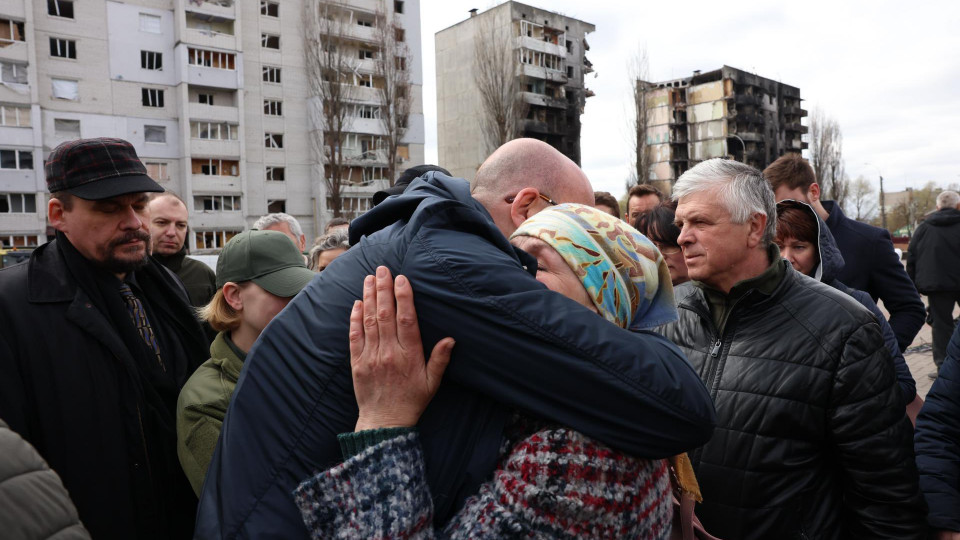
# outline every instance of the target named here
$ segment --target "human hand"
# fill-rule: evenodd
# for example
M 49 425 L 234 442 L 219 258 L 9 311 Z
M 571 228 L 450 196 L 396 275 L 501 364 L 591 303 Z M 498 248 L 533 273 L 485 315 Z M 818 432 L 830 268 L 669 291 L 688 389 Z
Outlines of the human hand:
M 359 414 L 356 431 L 380 428 L 414 426 L 439 387 L 442 376 L 449 362 L 454 342 L 452 338 L 444 338 L 434 347 L 429 362 L 425 362 L 418 322 L 413 300 L 413 292 L 409 282 L 404 276 L 398 276 L 395 283 L 388 269 L 382 266 L 377 268 L 377 275 L 365 277 L 362 301 L 356 301 L 351 313 L 349 335 L 352 373 Z
M 934 533 L 935 540 L 960 540 L 960 532 L 955 531 L 943 530 L 939 530 Z

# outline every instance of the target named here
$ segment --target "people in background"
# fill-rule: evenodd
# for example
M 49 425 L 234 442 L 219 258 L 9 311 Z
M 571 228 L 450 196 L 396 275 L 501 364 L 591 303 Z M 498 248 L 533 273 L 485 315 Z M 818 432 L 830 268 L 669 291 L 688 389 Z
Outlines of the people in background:
M 324 234 L 328 234 L 338 229 L 348 230 L 350 221 L 344 218 L 332 218 L 326 225 L 324 230 Z
M 310 265 L 310 269 L 319 272 L 323 271 L 331 262 L 349 249 L 349 238 L 347 230 L 340 228 L 333 231 L 318 238 L 311 250 L 309 255 Z
M 635 223 L 640 214 L 649 210 L 661 203 L 663 199 L 663 195 L 661 191 L 651 184 L 639 184 L 632 187 L 628 192 L 627 215 L 627 223 Z
M 253 224 L 252 229 L 259 230 L 272 230 L 281 232 L 291 239 L 302 254 L 306 248 L 306 238 L 298 221 L 291 215 L 284 213 L 273 213 L 262 216 Z
M 383 190 L 376 192 L 372 199 L 375 206 L 384 201 L 387 197 L 403 193 L 408 185 L 414 180 L 432 171 L 441 173 L 446 176 L 452 176 L 446 169 L 435 165 L 425 164 L 408 168 L 402 172 L 393 185 Z
M 152 242 L 152 253 L 155 259 L 178 276 L 186 289 L 192 306 L 199 307 L 206 305 L 217 291 L 215 272 L 204 263 L 187 257 L 188 210 L 184 202 L 173 192 L 165 192 L 152 196 L 148 207 L 150 218 L 149 225 Z
M 603 211 L 619 219 L 621 216 L 619 201 L 608 192 L 602 191 L 596 191 L 594 194 L 594 207 Z
M 651 239 L 663 255 L 670 272 L 672 283 L 675 287 L 690 280 L 682 251 L 677 241 L 680 231 L 675 222 L 675 212 L 670 204 L 661 204 L 648 211 L 641 214 L 634 224 L 635 228 Z

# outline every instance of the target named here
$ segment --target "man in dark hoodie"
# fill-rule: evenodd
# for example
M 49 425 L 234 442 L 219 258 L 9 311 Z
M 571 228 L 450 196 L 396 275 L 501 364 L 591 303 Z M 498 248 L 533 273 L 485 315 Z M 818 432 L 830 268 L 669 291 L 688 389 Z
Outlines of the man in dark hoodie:
M 572 300 L 546 289 L 533 277 L 538 269 L 536 259 L 510 245 L 506 237 L 527 218 L 557 202 L 593 203 L 593 191 L 585 175 L 572 161 L 541 141 L 517 139 L 500 148 L 481 166 L 472 184 L 431 171 L 350 224 L 351 250 L 339 257 L 270 323 L 248 356 L 207 475 L 198 515 L 197 538 L 306 538 L 308 534 L 291 494 L 302 479 L 342 461 L 336 434 L 352 431 L 359 417 L 349 367 L 348 318 L 344 316 L 362 295 L 363 279 L 381 265 L 407 277 L 414 290 L 424 350 L 431 350 L 440 339 L 451 335 L 457 343 L 443 383 L 419 424 L 436 521 L 442 524 L 494 469 L 509 410 L 516 409 L 579 431 L 617 449 L 642 457 L 661 459 L 702 445 L 711 435 L 716 412 L 703 385 L 676 346 L 656 334 L 621 330 Z
M 148 207 L 150 217 L 149 226 L 154 258 L 177 275 L 186 289 L 192 306 L 199 307 L 207 305 L 217 290 L 215 272 L 204 263 L 187 257 L 186 237 L 188 230 L 188 210 L 183 201 L 173 193 L 165 192 L 152 197 Z
M 916 230 L 909 244 L 907 256 L 907 272 L 919 291 L 928 297 L 933 330 L 933 358 L 938 371 L 944 360 L 947 346 L 954 327 L 953 313 L 955 304 L 960 304 L 960 208 L 960 197 L 956 191 L 943 191 L 936 198 L 937 211 L 927 217 Z
M 796 154 L 786 154 L 778 159 L 762 172 L 774 191 L 776 200 L 792 199 L 799 200 L 811 205 L 830 230 L 845 261 L 845 266 L 837 277 L 847 286 L 867 292 L 875 302 L 880 298 L 890 315 L 889 323 L 897 337 L 898 345 L 902 351 L 909 347 L 922 326 L 926 315 L 923 303 L 913 284 L 910 280 L 894 250 L 889 232 L 880 228 L 848 218 L 834 201 L 821 200 L 821 191 L 812 168 L 808 162 Z

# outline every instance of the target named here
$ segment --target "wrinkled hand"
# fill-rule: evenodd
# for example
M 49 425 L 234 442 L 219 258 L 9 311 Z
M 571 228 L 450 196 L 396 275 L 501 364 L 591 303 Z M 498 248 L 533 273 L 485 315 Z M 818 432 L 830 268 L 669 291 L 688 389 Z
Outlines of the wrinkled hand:
M 379 428 L 414 426 L 439 387 L 442 376 L 450 360 L 454 340 L 448 337 L 437 343 L 432 352 L 429 362 L 426 363 L 410 283 L 404 276 L 398 276 L 395 284 L 388 268 L 378 267 L 376 276 L 367 276 L 364 282 L 363 301 L 356 301 L 351 313 L 349 335 L 352 373 L 359 414 L 356 431 Z
M 960 540 L 960 532 L 944 530 L 939 530 L 934 533 L 934 538 L 937 540 Z

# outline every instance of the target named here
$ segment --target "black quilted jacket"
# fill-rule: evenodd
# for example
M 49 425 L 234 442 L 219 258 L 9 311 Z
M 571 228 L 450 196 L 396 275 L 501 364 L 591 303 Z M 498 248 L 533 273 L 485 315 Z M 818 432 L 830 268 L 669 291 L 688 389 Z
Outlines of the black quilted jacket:
M 714 398 L 718 419 L 712 440 L 691 454 L 705 500 L 696 513 L 709 533 L 722 538 L 903 539 L 924 538 L 925 506 L 919 488 L 912 444 L 912 429 L 904 413 L 894 372 L 878 326 L 872 315 L 847 295 L 794 271 L 787 261 L 779 261 L 787 270 L 781 284 L 768 296 L 757 290 L 747 292 L 732 309 L 722 336 L 716 332 L 703 291 L 690 283 L 676 289 L 681 319 L 659 330 L 684 351 Z

